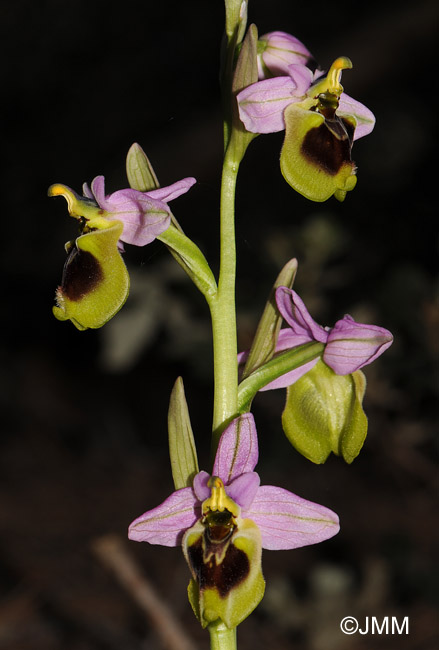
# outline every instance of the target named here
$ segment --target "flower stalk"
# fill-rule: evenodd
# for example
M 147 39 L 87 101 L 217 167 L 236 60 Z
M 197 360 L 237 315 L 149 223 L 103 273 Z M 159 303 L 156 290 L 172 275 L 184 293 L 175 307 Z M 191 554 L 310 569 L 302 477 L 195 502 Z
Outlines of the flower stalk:
M 214 395 L 212 453 L 214 454 L 221 434 L 225 426 L 237 412 L 237 395 L 238 381 L 235 291 L 236 269 L 235 214 L 235 199 L 236 185 L 239 163 L 231 156 L 229 147 L 225 154 L 222 177 L 220 217 L 220 269 L 217 295 L 210 303 L 212 324 L 214 359 Z
M 209 625 L 208 629 L 210 636 L 210 646 L 211 650 L 235 650 L 237 646 L 236 632 L 236 628 L 230 629 L 223 623 L 219 621 L 217 623 Z
M 283 352 L 256 370 L 240 383 L 238 391 L 238 413 L 244 413 L 250 410 L 253 399 L 257 392 L 276 379 L 319 358 L 324 353 L 324 344 L 317 342 L 305 344 L 291 350 Z
M 237 341 L 235 295 L 236 271 L 235 209 L 236 182 L 240 163 L 243 158 L 248 145 L 255 136 L 246 132 L 238 116 L 236 96 L 241 89 L 257 80 L 257 30 L 254 24 L 250 26 L 243 41 L 247 17 L 247 0 L 226 0 L 226 19 L 225 72 L 222 78 L 222 84 L 224 119 L 224 138 L 225 152 L 222 173 L 220 205 L 220 269 L 217 294 L 209 304 L 211 310 L 214 356 L 214 399 L 212 452 L 214 456 L 222 430 L 237 413 L 238 370 L 237 363 Z M 235 65 L 236 49 L 243 42 Z

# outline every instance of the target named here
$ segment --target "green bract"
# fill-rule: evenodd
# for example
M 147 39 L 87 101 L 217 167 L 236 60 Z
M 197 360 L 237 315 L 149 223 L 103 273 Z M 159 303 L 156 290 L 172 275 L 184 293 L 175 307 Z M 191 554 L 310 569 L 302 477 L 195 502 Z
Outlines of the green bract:
M 143 150 L 138 143 L 134 143 L 130 148 L 127 155 L 126 164 L 126 171 L 129 184 L 131 188 L 141 191 L 146 192 L 157 189 L 160 187 L 156 174 L 148 158 Z
M 271 291 L 257 329 L 250 351 L 246 357 L 246 362 L 242 374 L 242 380 L 248 376 L 256 369 L 272 358 L 275 352 L 277 340 L 281 325 L 282 318 L 277 309 L 276 310 L 275 295 L 276 289 L 280 286 L 286 286 L 291 288 L 294 282 L 297 269 L 297 261 L 294 257 L 283 268 L 279 274 Z
M 168 414 L 168 433 L 169 449 L 173 479 L 175 488 L 178 489 L 192 485 L 192 482 L 195 475 L 199 471 L 196 447 L 193 435 L 189 412 L 185 396 L 183 381 L 180 376 L 175 383 L 171 395 Z

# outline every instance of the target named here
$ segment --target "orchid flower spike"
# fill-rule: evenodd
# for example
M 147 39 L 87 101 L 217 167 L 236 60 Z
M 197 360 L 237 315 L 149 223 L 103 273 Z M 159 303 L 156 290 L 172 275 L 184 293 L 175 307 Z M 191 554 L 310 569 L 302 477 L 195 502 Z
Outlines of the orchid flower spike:
M 313 70 L 302 61 L 279 67 L 280 76 L 264 79 L 243 89 L 237 96 L 240 118 L 247 131 L 255 133 L 271 133 L 285 130 L 285 138 L 281 153 L 281 170 L 287 182 L 297 191 L 310 200 L 324 201 L 333 195 L 340 200 L 344 200 L 346 193 L 354 188 L 356 183 L 356 167 L 351 157 L 351 152 L 353 141 L 370 133 L 374 129 L 375 118 L 372 112 L 362 104 L 345 94 L 340 81 L 342 70 L 352 68 L 352 62 L 346 57 L 340 57 L 335 60 L 326 76 L 319 70 Z
M 264 581 L 261 568 L 261 549 L 278 550 L 292 549 L 326 540 L 339 532 L 338 516 L 329 509 L 306 500 L 280 487 L 260 485 L 259 475 L 254 471 L 258 458 L 258 439 L 253 416 L 248 413 L 233 420 L 223 433 L 220 439 L 211 477 L 205 470 L 196 474 L 192 486 L 175 491 L 159 506 L 146 512 L 131 523 L 128 535 L 130 539 L 168 546 L 181 545 L 192 575 L 188 590 L 190 602 L 203 627 L 219 619 L 229 628 L 235 627 L 250 614 L 264 595 Z
M 168 202 L 187 192 L 196 181 L 192 178 L 186 178 L 170 186 L 145 192 L 129 189 L 120 190 L 110 195 L 105 195 L 104 176 L 98 176 L 93 181 L 90 188 L 84 184 L 84 195 L 80 196 L 66 185 L 54 184 L 49 189 L 48 196 L 63 196 L 67 201 L 69 214 L 79 220 L 80 236 L 65 245 L 68 256 L 64 266 L 62 281 L 56 292 L 56 305 L 53 309 L 54 315 L 60 320 L 70 320 L 78 329 L 99 328 L 112 318 L 123 305 L 129 293 L 129 276 L 121 256 L 124 243 L 142 246 L 151 242 L 171 225 L 171 215 Z

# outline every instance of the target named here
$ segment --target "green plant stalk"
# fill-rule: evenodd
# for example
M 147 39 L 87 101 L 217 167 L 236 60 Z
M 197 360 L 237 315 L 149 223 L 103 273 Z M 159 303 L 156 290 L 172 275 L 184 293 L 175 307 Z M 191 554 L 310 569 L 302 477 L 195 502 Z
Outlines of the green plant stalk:
M 211 650 L 236 650 L 236 628 L 229 629 L 223 622 L 217 622 L 219 623 L 212 624 L 208 627 L 210 635 Z
M 222 172 L 220 206 L 220 265 L 217 291 L 208 301 L 212 322 L 214 377 L 214 399 L 211 449 L 213 458 L 216 452 L 221 434 L 226 426 L 236 414 L 238 402 L 238 376 L 236 311 L 235 296 L 236 272 L 235 204 L 236 184 L 240 161 L 246 149 L 241 152 L 239 159 L 235 154 L 235 147 L 231 145 L 235 131 L 232 117 L 233 111 L 231 102 L 235 101 L 232 93 L 233 65 L 236 45 L 243 39 L 246 23 L 246 16 L 241 16 L 242 4 L 241 0 L 225 0 L 226 16 L 225 35 L 226 35 L 224 67 L 221 76 L 223 107 L 225 153 Z M 237 650 L 236 628 L 229 629 L 221 620 L 209 625 L 210 643 L 211 650 Z
M 235 199 L 236 183 L 239 166 L 239 162 L 233 159 L 229 147 L 225 154 L 222 176 L 220 218 L 220 269 L 217 294 L 210 302 L 212 324 L 214 359 L 214 399 L 213 420 L 212 453 L 215 453 L 220 436 L 224 428 L 237 412 L 237 393 L 238 381 L 235 291 L 236 264 L 235 221 Z

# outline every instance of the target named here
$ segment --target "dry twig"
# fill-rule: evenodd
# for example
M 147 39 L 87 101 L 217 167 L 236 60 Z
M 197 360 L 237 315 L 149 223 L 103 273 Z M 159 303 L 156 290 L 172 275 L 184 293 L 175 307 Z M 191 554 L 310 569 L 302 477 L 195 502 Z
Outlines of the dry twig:
M 96 540 L 93 544 L 93 550 L 101 561 L 113 571 L 119 581 L 148 616 L 167 650 L 197 650 L 195 644 L 181 626 L 170 609 L 161 599 L 148 581 L 140 568 L 124 547 L 122 540 L 117 535 L 107 535 Z

